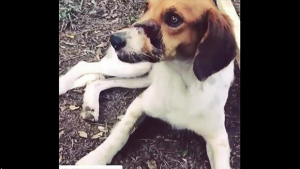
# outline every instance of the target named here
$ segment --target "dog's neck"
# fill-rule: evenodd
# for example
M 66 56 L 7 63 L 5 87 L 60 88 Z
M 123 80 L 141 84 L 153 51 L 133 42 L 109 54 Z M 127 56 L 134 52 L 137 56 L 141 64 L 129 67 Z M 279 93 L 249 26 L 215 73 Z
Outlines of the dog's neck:
M 194 74 L 193 69 L 193 60 L 191 59 L 184 59 L 186 60 L 178 59 L 174 59 L 166 62 L 168 66 L 181 75 L 182 80 L 184 81 L 187 86 L 194 85 L 201 83 L 196 77 Z
M 210 76 L 204 81 L 202 81 L 198 80 L 194 73 L 193 68 L 193 61 L 195 61 L 191 58 L 187 59 L 181 59 L 184 57 L 176 57 L 176 59 L 174 59 L 166 61 L 166 64 L 176 72 L 180 75 L 183 81 L 186 85 L 187 87 L 191 87 L 193 86 L 197 88 L 202 88 L 203 85 L 208 84 L 213 84 L 217 77 L 221 76 L 220 75 L 218 72 Z

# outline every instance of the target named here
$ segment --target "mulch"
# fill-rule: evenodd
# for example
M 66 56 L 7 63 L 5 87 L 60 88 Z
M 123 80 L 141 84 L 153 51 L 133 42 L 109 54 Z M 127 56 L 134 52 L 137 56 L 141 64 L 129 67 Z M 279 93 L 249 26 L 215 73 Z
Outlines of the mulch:
M 59 45 L 59 75 L 65 74 L 68 69 L 77 63 L 82 60 L 90 62 L 99 61 L 106 51 L 108 47 L 109 34 L 114 31 L 128 26 L 136 20 L 141 12 L 143 1 L 133 0 L 60 0 Z M 116 155 L 111 164 L 122 164 L 124 169 L 152 169 L 156 168 L 169 169 L 205 169 L 210 168 L 205 148 L 205 143 L 202 137 L 190 131 L 184 130 L 174 130 L 167 124 L 157 119 L 147 117 L 134 132 L 127 143 L 121 151 Z M 83 89 L 79 88 L 68 92 L 60 97 L 59 102 L 59 153 L 61 165 L 72 165 L 82 157 L 93 150 L 103 142 L 112 126 L 117 122 L 129 105 L 144 89 L 127 89 L 117 88 L 111 89 L 101 92 L 100 97 L 100 113 L 99 122 L 95 123 L 86 123 L 79 115 L 81 109 Z M 225 107 L 226 119 L 226 127 L 228 132 L 232 150 L 231 155 L 231 164 L 234 169 L 240 169 L 240 78 L 239 71 L 236 66 L 235 72 L 236 76 L 229 93 L 229 97 Z M 234 4 L 239 14 L 239 6 L 240 0 L 235 0 Z

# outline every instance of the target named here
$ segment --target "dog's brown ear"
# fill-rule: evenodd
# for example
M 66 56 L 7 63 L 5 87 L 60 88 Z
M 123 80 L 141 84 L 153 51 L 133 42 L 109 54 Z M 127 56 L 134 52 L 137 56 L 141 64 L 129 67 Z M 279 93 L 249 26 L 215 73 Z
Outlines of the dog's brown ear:
M 236 54 L 237 47 L 234 35 L 232 29 L 231 20 L 226 14 L 222 14 L 218 11 L 214 9 L 210 9 L 205 12 L 202 16 L 198 25 L 200 33 L 202 28 L 206 28 L 206 32 L 202 33 L 203 37 L 200 41 L 197 48 L 196 54 L 194 59 L 193 68 L 194 73 L 198 80 L 205 81 L 208 77 L 217 72 L 228 66 L 231 61 L 235 58 Z

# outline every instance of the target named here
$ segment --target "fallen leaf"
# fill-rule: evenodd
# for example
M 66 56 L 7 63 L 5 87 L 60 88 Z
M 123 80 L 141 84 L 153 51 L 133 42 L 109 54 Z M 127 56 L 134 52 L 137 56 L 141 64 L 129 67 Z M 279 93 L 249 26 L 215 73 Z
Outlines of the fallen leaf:
M 99 47 L 96 51 L 96 53 L 95 57 L 96 57 L 99 62 L 100 60 L 100 54 L 103 55 L 101 52 L 100 48 Z
M 74 39 L 74 35 L 65 35 L 68 37 L 72 39 Z
M 151 161 L 147 161 L 147 165 L 149 169 L 157 169 L 156 162 L 157 161 L 152 160 Z
M 106 46 L 106 44 L 105 43 L 101 42 L 100 44 L 95 47 L 102 48 Z M 99 30 L 98 32 L 100 32 Z M 96 33 L 96 32 L 95 31 L 95 33 Z
M 67 108 L 63 106 L 59 108 L 61 109 L 59 110 L 63 111 Z
M 106 128 L 102 126 L 98 126 L 98 128 L 100 131 L 105 129 Z
M 75 110 L 79 108 L 79 107 L 74 106 L 76 105 L 70 105 L 69 108 L 71 110 Z
M 90 53 L 95 54 L 95 51 L 84 49 L 83 51 L 86 53 Z
M 96 14 L 98 12 L 95 10 L 93 10 L 89 12 L 90 16 L 92 14 Z
M 61 163 L 62 160 L 62 156 L 60 155 L 59 159 L 59 163 Z
M 87 133 L 84 131 L 78 131 L 79 135 L 80 136 L 84 138 L 87 138 Z
M 106 130 L 105 127 L 102 126 L 98 126 L 98 129 L 102 132 L 108 132 L 107 128 Z
M 185 150 L 182 152 L 182 156 L 185 157 L 187 155 L 188 151 L 188 150 L 189 149 Z
M 59 139 L 63 133 L 64 135 L 64 131 L 63 130 L 59 132 Z
M 102 136 L 103 136 L 103 132 L 100 132 L 96 134 L 91 137 L 92 139 L 96 139 Z
M 75 45 L 77 44 L 67 42 L 61 41 L 64 43 L 68 45 L 76 46 Z
M 125 115 L 121 115 L 116 118 L 119 120 L 121 120 L 124 116 Z
M 97 2 L 96 4 L 95 0 L 91 0 L 91 3 L 95 6 L 97 6 Z

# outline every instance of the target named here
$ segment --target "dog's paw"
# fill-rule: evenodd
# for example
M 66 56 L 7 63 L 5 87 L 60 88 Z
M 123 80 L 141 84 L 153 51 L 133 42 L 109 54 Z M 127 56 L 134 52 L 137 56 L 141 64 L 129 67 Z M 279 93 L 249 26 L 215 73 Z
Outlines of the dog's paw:
M 111 162 L 111 156 L 110 158 L 109 150 L 105 151 L 101 151 L 98 149 L 91 152 L 82 158 L 78 161 L 77 161 L 75 165 L 105 165 Z
M 96 87 L 95 83 L 91 83 L 86 86 L 85 91 L 83 98 L 83 102 L 81 116 L 84 120 L 91 122 L 97 122 L 99 117 L 99 95 L 101 91 L 100 89 Z
M 85 106 L 82 107 L 82 113 L 81 111 L 80 115 L 85 121 L 90 122 L 97 122 L 99 119 L 99 112 L 96 110 L 100 110 L 98 108 L 94 109 L 90 107 L 85 105 Z
M 99 115 L 99 98 L 100 92 L 107 89 L 111 87 L 113 81 L 98 80 L 87 84 L 83 98 L 83 102 L 81 116 L 84 120 L 92 122 L 94 122 L 98 121 Z

